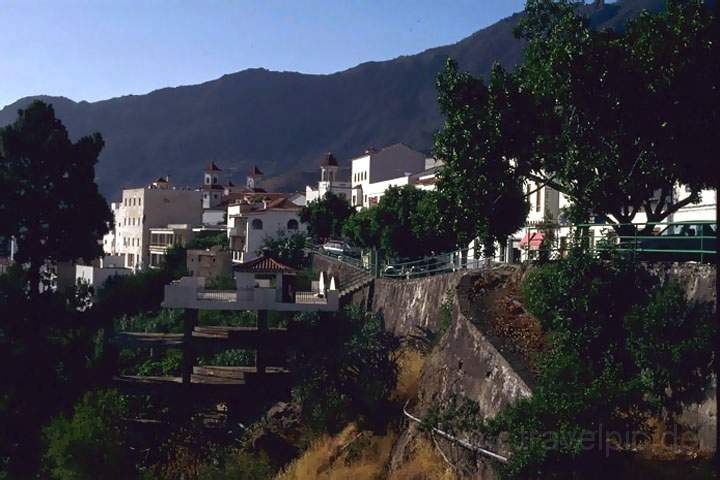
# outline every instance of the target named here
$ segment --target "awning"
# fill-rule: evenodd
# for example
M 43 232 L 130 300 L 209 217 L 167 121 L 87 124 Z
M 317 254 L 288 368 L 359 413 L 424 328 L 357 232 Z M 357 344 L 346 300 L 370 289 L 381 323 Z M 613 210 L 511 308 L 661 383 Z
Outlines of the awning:
M 543 232 L 537 231 L 528 231 L 523 238 L 520 243 L 520 247 L 529 247 L 533 249 L 538 249 L 541 245 L 543 241 L 544 237 Z

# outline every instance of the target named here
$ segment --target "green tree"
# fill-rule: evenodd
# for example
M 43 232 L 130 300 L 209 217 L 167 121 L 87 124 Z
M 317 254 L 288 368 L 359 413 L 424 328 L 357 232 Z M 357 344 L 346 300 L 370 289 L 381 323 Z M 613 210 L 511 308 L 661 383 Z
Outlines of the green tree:
M 40 277 L 40 269 L 45 261 L 71 261 L 79 258 L 90 259 L 99 256 L 102 252 L 99 240 L 107 231 L 112 218 L 111 213 L 95 182 L 95 166 L 104 143 L 99 133 L 84 137 L 73 143 L 61 121 L 56 118 L 52 106 L 36 100 L 24 110 L 19 110 L 17 120 L 0 131 L 0 237 L 15 237 L 17 244 L 16 262 L 27 266 L 31 295 L 36 295 Z
M 357 421 L 372 428 L 384 426 L 392 412 L 390 396 L 397 382 L 397 359 L 395 353 L 399 345 L 399 340 L 386 330 L 381 317 L 357 308 L 351 308 L 332 314 L 307 314 L 295 319 L 291 325 L 295 332 L 290 367 L 293 374 L 293 398 L 301 404 L 304 416 L 309 426 L 316 431 L 337 431 L 350 421 Z M 317 348 L 318 331 L 326 340 L 321 349 Z
M 306 241 L 305 236 L 301 233 L 295 233 L 288 235 L 285 231 L 281 231 L 274 237 L 266 237 L 262 247 L 257 253 L 260 254 L 268 254 L 284 263 L 294 267 L 302 267 L 305 259 L 305 255 L 304 250 Z
M 71 417 L 58 416 L 44 430 L 48 446 L 45 458 L 46 467 L 52 478 L 59 480 L 88 480 L 100 478 L 123 480 L 137 476 L 129 454 L 129 449 L 125 442 L 125 434 L 122 424 L 122 418 L 127 412 L 121 397 L 115 391 L 97 391 L 87 393 L 77 404 Z
M 309 203 L 301 210 L 300 217 L 302 221 L 308 224 L 308 229 L 310 234 L 314 239 L 319 240 L 330 238 L 338 238 L 341 234 L 343 225 L 346 220 L 354 211 L 345 198 L 339 196 L 331 192 L 327 192 L 322 198 Z
M 436 192 L 420 190 L 410 185 L 400 187 L 389 187 L 377 204 L 354 214 L 346 223 L 343 233 L 359 246 L 377 249 L 387 257 L 399 257 L 416 258 L 431 254 L 444 252 L 453 248 L 456 244 L 454 235 L 438 221 L 441 214 L 441 198 Z
M 44 292 L 29 301 L 27 290 L 27 273 L 16 266 L 11 272 L 0 276 L 0 422 L 0 478 L 5 473 L 11 478 L 32 478 L 37 472 L 41 451 L 41 427 L 58 412 L 71 406 L 78 396 L 90 386 L 106 380 L 109 375 L 102 362 L 103 346 L 98 331 L 102 326 L 91 311 L 77 311 L 73 292 L 63 293 Z
M 514 79 L 499 67 L 494 68 L 488 85 L 468 74 L 458 72 L 455 63 L 449 60 L 446 69 L 437 80 L 440 108 L 446 119 L 443 128 L 435 135 L 434 154 L 446 162 L 439 174 L 438 190 L 441 197 L 440 222 L 456 234 L 460 243 L 466 244 L 476 237 L 481 239 L 487 253 L 491 253 L 495 242 L 501 242 L 523 225 L 529 209 L 523 195 L 524 178 L 518 174 L 513 161 L 529 132 L 518 125 L 519 119 L 512 118 L 506 110 L 514 91 L 506 86 Z
M 459 209 L 447 211 L 456 231 L 493 240 L 522 225 L 521 184 L 529 179 L 562 192 L 573 201 L 575 219 L 594 214 L 614 224 L 632 222 L 640 211 L 645 212 L 650 222 L 658 222 L 684 206 L 699 201 L 700 189 L 714 186 L 716 175 L 713 159 L 718 158 L 718 146 L 711 136 L 720 116 L 720 68 L 714 58 L 720 57 L 720 33 L 717 16 L 699 1 L 669 3 L 667 11 L 654 15 L 645 13 L 628 23 L 626 33 L 592 30 L 587 19 L 576 10 L 578 3 L 567 0 L 529 0 L 517 33 L 528 42 L 523 63 L 513 74 L 495 66 L 487 85 L 469 75 L 457 72 L 452 62 L 438 81 L 440 105 L 447 122 L 435 141 L 435 154 L 449 163 L 442 173 L 439 189 Z M 688 186 L 689 193 L 678 198 L 672 192 L 678 182 Z
M 549 341 L 549 348 L 540 355 L 538 380 L 531 398 L 521 400 L 505 409 L 485 430 L 493 433 L 508 432 L 513 454 L 504 472 L 511 478 L 562 478 L 573 473 L 585 479 L 611 461 L 604 454 L 615 449 L 610 443 L 618 439 L 621 445 L 631 432 L 651 433 L 646 420 L 653 416 L 661 416 L 663 411 L 678 412 L 683 404 L 702 399 L 708 386 L 715 332 L 711 304 L 688 304 L 683 289 L 672 283 L 662 284 L 639 265 L 615 256 L 607 261 L 574 251 L 567 259 L 539 267 L 529 273 L 523 287 L 524 304 L 540 321 Z
M 203 231 L 195 235 L 190 242 L 186 245 L 186 249 L 208 249 L 215 246 L 226 248 L 228 245 L 228 240 L 227 233 L 224 231 L 219 232 L 211 231 Z

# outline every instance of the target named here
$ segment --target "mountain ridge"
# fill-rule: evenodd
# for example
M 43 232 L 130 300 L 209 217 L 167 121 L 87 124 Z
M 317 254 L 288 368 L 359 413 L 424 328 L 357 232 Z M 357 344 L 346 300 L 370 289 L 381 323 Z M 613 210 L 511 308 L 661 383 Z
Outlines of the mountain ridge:
M 435 79 L 448 57 L 454 58 L 462 69 L 479 76 L 486 76 L 496 61 L 509 69 L 521 61 L 524 43 L 513 36 L 513 29 L 522 14 L 516 13 L 474 33 L 458 42 L 387 60 L 365 62 L 341 71 L 327 74 L 310 74 L 288 71 L 273 71 L 259 67 L 226 74 L 199 84 L 160 88 L 144 94 L 124 95 L 94 102 L 76 101 L 60 96 L 39 96 L 25 97 L 0 110 L 0 126 L 13 121 L 19 108 L 38 98 L 52 103 L 74 139 L 98 130 L 107 141 L 97 168 L 97 182 L 107 198 L 115 199 L 122 188 L 146 184 L 160 175 L 170 175 L 176 184 L 198 185 L 204 165 L 211 161 L 234 173 L 233 180 L 237 183 L 244 181 L 244 171 L 256 163 L 272 178 L 266 183 L 276 189 L 296 189 L 316 176 L 317 164 L 322 153 L 332 150 L 342 162 L 372 146 L 378 147 L 401 142 L 426 153 L 430 151 L 433 134 L 442 122 L 436 100 Z M 660 10 L 664 0 L 625 0 L 600 7 L 587 6 L 597 28 L 618 28 L 642 9 Z

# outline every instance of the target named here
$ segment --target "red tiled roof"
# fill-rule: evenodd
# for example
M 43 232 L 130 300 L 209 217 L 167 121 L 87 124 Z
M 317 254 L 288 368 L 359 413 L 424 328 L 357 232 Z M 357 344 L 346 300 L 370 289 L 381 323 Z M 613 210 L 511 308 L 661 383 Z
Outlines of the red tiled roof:
M 215 163 L 211 161 L 209 165 L 207 166 L 206 171 L 222 171 Z
M 252 177 L 256 176 L 260 176 L 264 175 L 262 171 L 255 165 L 252 165 L 250 169 L 248 174 Z
M 297 271 L 293 268 L 273 258 L 262 256 L 253 260 L 237 265 L 233 270 L 240 272 L 265 273 L 296 273 Z

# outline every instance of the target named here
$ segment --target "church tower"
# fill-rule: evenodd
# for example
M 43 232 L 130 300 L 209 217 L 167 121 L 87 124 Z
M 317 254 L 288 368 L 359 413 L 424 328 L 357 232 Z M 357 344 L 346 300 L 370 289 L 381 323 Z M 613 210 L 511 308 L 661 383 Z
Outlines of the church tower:
M 203 193 L 202 198 L 202 204 L 204 209 L 209 209 L 214 208 L 221 204 L 224 190 L 224 188 L 221 183 L 221 177 L 222 171 L 213 161 L 205 168 L 203 179 L 203 183 L 201 188 Z
M 258 188 L 258 185 L 264 174 L 257 166 L 253 165 L 248 173 L 247 179 L 246 180 L 246 184 L 247 188 L 252 189 Z
M 321 182 L 326 182 L 331 185 L 336 181 L 337 172 L 339 167 L 336 159 L 332 153 L 329 152 L 325 155 L 324 155 L 320 162 L 321 172 Z

